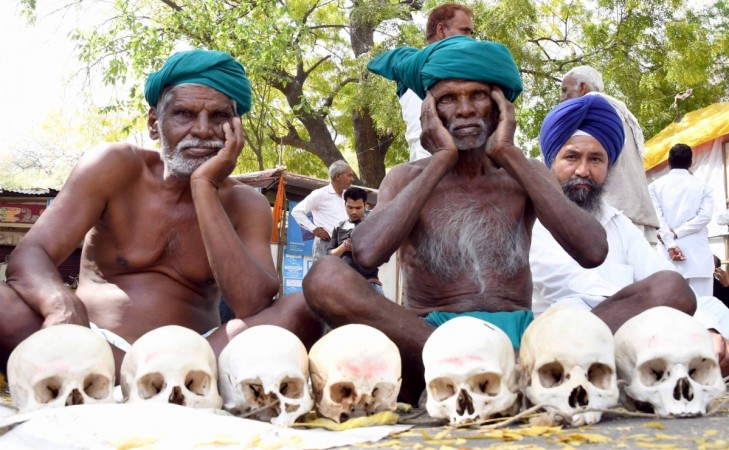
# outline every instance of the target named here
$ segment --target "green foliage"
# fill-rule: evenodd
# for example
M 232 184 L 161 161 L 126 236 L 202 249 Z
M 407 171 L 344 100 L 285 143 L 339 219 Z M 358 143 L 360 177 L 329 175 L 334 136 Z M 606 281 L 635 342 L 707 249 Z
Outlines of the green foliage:
M 255 0 L 249 1 L 177 0 L 113 0 L 114 17 L 91 30 L 79 30 L 74 36 L 80 48 L 79 57 L 91 67 L 103 67 L 105 83 L 129 85 L 160 66 L 172 51 L 192 47 L 225 50 L 243 62 L 252 81 L 255 99 L 252 112 L 243 119 L 248 143 L 238 170 L 258 170 L 284 163 L 290 170 L 325 177 L 327 161 L 375 148 L 356 149 L 354 114 L 370 115 L 378 140 L 380 162 L 389 166 L 407 160 L 407 147 L 403 139 L 404 127 L 392 82 L 366 72 L 366 62 L 383 50 L 401 45 L 424 46 L 424 14 L 445 1 L 403 2 L 396 0 Z M 525 91 L 517 102 L 518 142 L 532 157 L 538 154 L 537 136 L 545 114 L 558 103 L 561 75 L 574 66 L 588 64 L 603 72 L 607 93 L 624 101 L 640 121 L 648 138 L 666 126 L 678 112 L 671 108 L 675 95 L 692 87 L 693 94 L 677 106 L 680 114 L 728 98 L 729 7 L 725 0 L 717 0 L 702 9 L 678 0 L 600 0 L 590 3 L 567 0 L 464 0 L 475 12 L 476 37 L 502 42 L 511 50 L 523 76 Z M 120 104 L 107 108 L 107 112 L 124 111 L 135 120 L 146 113 L 140 88 L 136 86 Z M 19 0 L 31 18 L 35 0 Z M 360 174 L 368 168 L 359 166 Z

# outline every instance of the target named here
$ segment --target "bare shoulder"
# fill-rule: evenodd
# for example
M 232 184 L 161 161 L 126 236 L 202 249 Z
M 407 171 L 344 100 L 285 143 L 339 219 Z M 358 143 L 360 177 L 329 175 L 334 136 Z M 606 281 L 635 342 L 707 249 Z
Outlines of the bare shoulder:
M 71 175 L 72 177 L 87 174 L 97 177 L 102 177 L 110 182 L 120 178 L 127 178 L 135 176 L 146 168 L 152 168 L 161 162 L 158 151 L 146 149 L 126 143 L 109 143 L 93 149 L 85 153 Z
M 389 199 L 399 192 L 421 173 L 429 162 L 429 158 L 419 160 L 394 166 L 387 174 L 381 183 L 379 188 L 378 201 Z

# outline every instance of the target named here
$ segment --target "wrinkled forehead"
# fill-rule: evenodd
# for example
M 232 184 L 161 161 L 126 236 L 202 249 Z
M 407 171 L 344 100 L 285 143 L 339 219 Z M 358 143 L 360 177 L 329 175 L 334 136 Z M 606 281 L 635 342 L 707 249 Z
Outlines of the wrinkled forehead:
M 564 156 L 569 153 L 575 153 L 583 155 L 592 155 L 604 157 L 607 162 L 608 156 L 607 152 L 603 146 L 595 137 L 582 133 L 578 131 L 569 138 L 562 146 L 557 155 L 558 158 Z
M 481 89 L 485 88 L 491 90 L 493 85 L 491 84 L 478 81 L 461 79 L 446 79 L 438 82 L 431 87 L 430 92 L 434 95 L 441 94 L 448 92 L 465 89 Z
M 182 98 L 188 99 L 189 98 L 212 99 L 233 104 L 233 100 L 229 96 L 218 90 L 210 86 L 199 83 L 185 83 L 165 87 L 162 96 L 169 96 L 170 100 L 174 100 Z

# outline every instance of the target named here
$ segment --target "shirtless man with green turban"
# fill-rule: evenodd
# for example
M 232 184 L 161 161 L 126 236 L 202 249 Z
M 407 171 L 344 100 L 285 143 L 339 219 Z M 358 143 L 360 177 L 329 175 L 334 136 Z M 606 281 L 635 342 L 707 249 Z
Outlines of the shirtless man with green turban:
M 366 221 L 352 233 L 353 256 L 359 265 L 368 268 L 378 267 L 399 250 L 406 297 L 402 307 L 374 293 L 363 278 L 338 258 L 326 257 L 313 266 L 302 283 L 310 307 L 333 327 L 349 323 L 361 323 L 378 328 L 398 345 L 403 362 L 402 400 L 416 402 L 424 387 L 422 353 L 424 343 L 436 327 L 457 315 L 468 315 L 487 320 L 504 330 L 517 349 L 523 332 L 532 319 L 531 304 L 532 289 L 529 260 L 532 227 L 536 218 L 550 230 L 564 249 L 584 267 L 596 267 L 606 258 L 608 246 L 600 223 L 565 197 L 554 175 L 540 161 L 528 160 L 514 144 L 515 120 L 513 103 L 523 89 L 519 73 L 509 51 L 501 44 L 456 35 L 420 49 L 402 48 L 385 52 L 371 61 L 367 68 L 412 90 L 424 99 L 421 118 L 422 130 L 421 141 L 433 156 L 391 168 L 380 187 L 377 205 Z
M 269 248 L 273 224 L 270 206 L 265 196 L 229 177 L 244 146 L 240 116 L 251 109 L 250 85 L 242 65 L 225 52 L 194 50 L 172 55 L 159 71 L 150 75 L 145 86 L 145 97 L 150 105 L 147 125 L 151 138 L 160 140 L 161 150 L 150 150 L 122 142 L 85 154 L 54 201 L 11 254 L 7 271 L 7 284 L 0 284 L 0 357 L 5 358 L 21 340 L 40 328 L 66 323 L 90 326 L 102 333 L 113 346 L 118 363 L 128 346 L 149 330 L 171 323 L 187 327 L 207 336 L 217 354 L 232 337 L 247 327 L 263 323 L 284 326 L 310 345 L 321 329 L 300 295 L 274 300 L 279 284 Z M 75 293 L 65 286 L 56 268 L 82 241 L 83 245 L 79 283 Z M 217 306 L 222 293 L 237 317 L 221 326 Z

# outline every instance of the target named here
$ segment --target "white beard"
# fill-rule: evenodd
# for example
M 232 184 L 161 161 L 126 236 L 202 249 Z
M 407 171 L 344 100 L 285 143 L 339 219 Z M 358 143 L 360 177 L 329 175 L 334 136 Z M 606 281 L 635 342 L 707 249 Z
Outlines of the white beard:
M 169 144 L 163 134 L 160 133 L 161 155 L 167 169 L 173 176 L 189 176 L 198 168 L 208 160 L 218 153 L 214 153 L 201 157 L 186 157 L 183 152 L 184 149 L 191 147 L 204 147 L 218 149 L 223 148 L 225 142 L 218 140 L 203 140 L 190 138 L 180 141 L 174 149 L 170 149 Z

